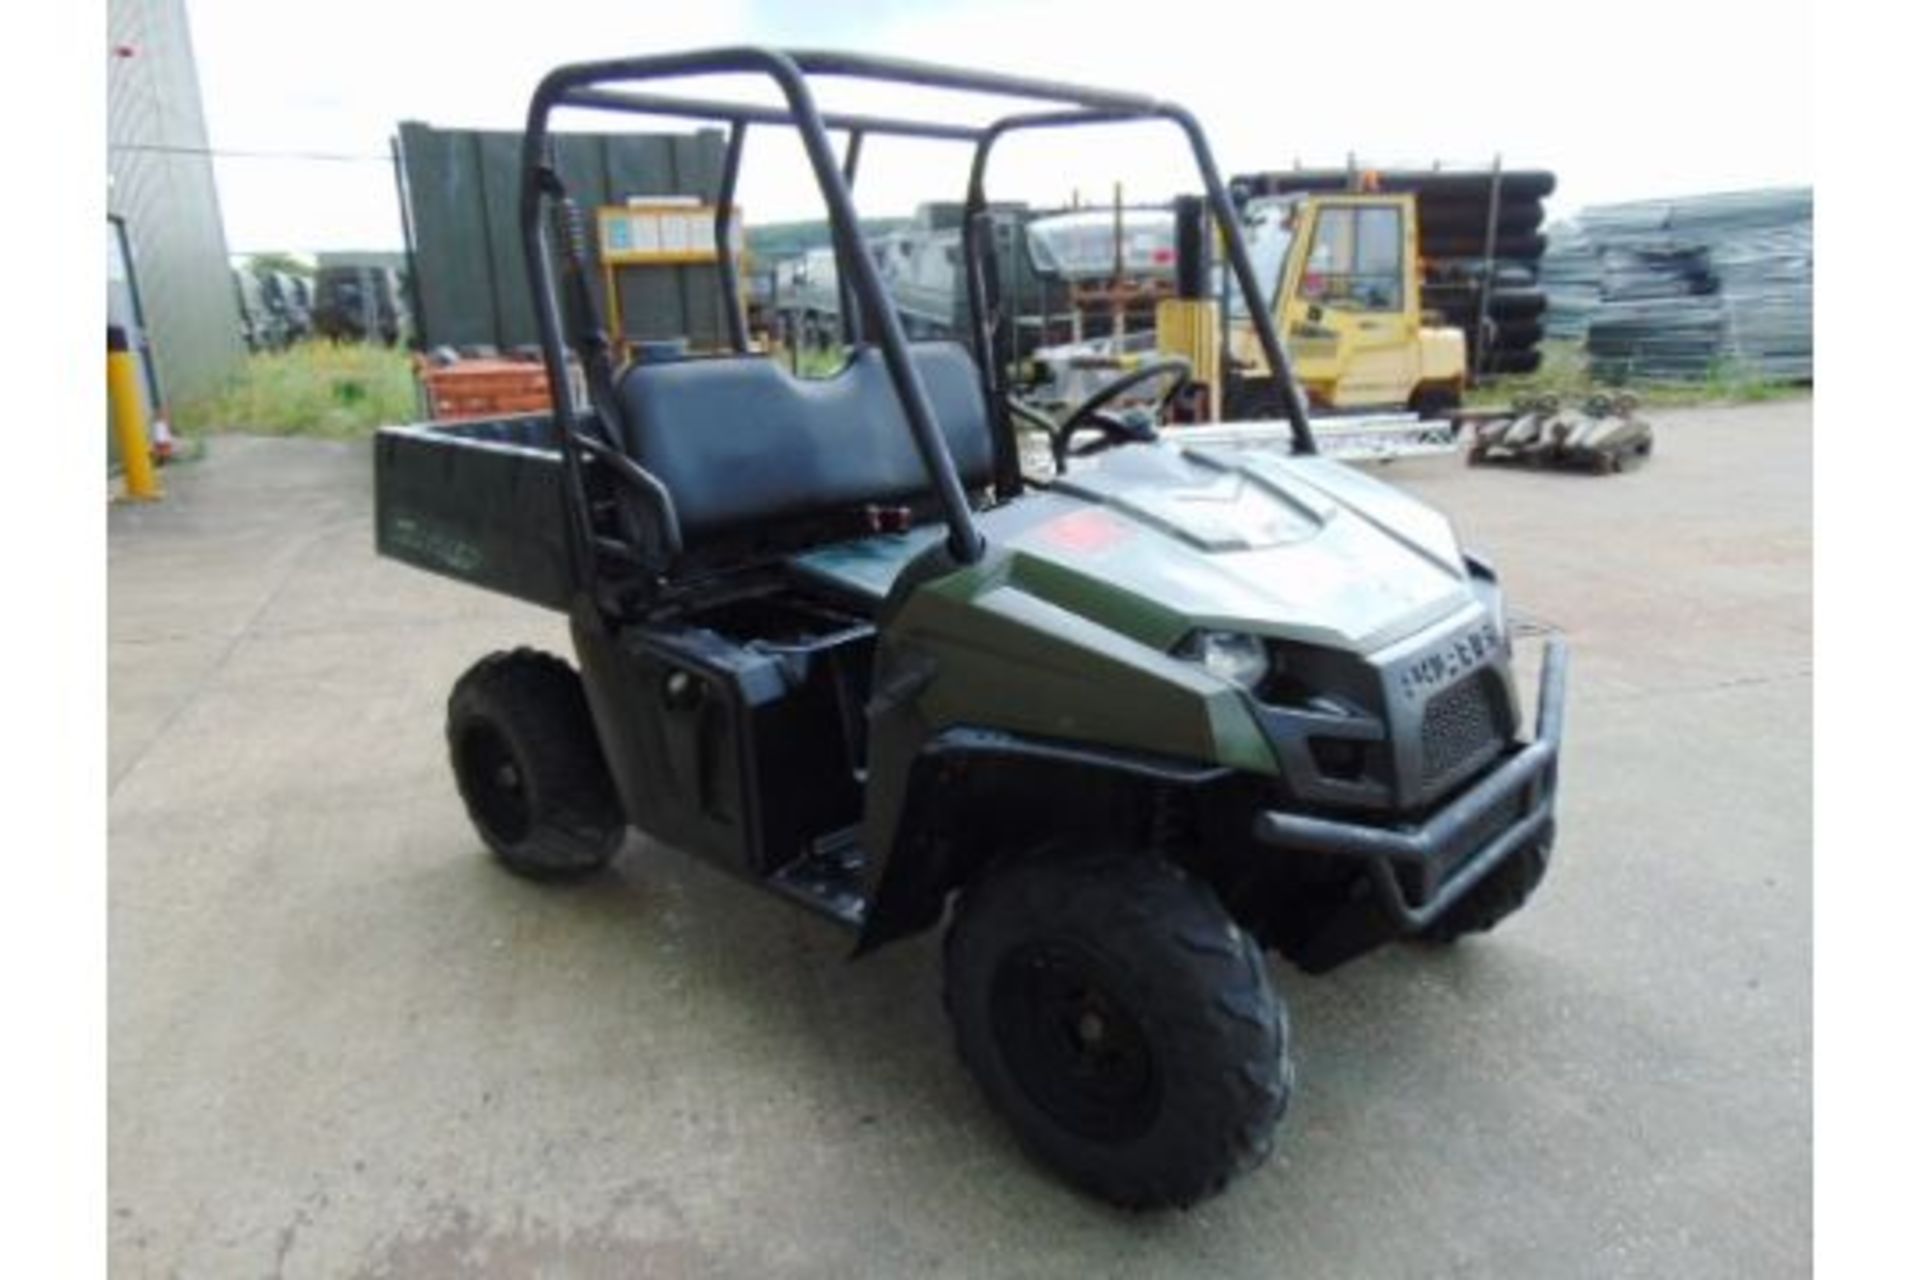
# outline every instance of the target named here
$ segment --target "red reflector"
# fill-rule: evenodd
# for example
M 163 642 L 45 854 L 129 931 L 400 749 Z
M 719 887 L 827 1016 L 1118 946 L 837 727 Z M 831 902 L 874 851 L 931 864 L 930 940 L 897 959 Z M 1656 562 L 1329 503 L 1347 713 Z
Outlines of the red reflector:
M 1042 536 L 1056 545 L 1075 552 L 1095 552 L 1102 551 L 1130 537 L 1133 531 L 1125 524 L 1098 508 L 1087 508 L 1058 518 L 1040 527 Z
M 910 531 L 913 526 L 912 509 L 902 506 L 889 506 L 871 505 L 866 508 L 866 521 L 869 529 L 876 533 L 898 534 Z

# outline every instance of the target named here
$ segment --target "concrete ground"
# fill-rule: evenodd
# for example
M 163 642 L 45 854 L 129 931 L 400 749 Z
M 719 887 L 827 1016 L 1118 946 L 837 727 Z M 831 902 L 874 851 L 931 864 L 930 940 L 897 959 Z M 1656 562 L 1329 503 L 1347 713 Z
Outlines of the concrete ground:
M 1811 404 L 1802 402 L 1661 415 L 1652 465 L 1619 479 L 1469 470 L 1456 459 L 1397 464 L 1388 474 L 1442 505 L 1503 570 L 1518 610 L 1567 633 L 1575 655 L 1559 854 L 1539 899 L 1494 935 L 1445 953 L 1395 947 L 1320 980 L 1275 967 L 1292 1009 L 1300 1087 L 1271 1163 L 1196 1211 L 1135 1218 L 1081 1198 L 1026 1162 L 955 1060 L 937 997 L 937 943 L 924 938 L 851 966 L 835 928 L 635 836 L 609 878 L 561 891 L 516 881 L 481 856 L 444 766 L 440 716 L 448 686 L 483 651 L 524 642 L 565 648 L 560 619 L 375 559 L 371 548 L 368 446 L 219 438 L 204 461 L 170 470 L 165 504 L 110 513 L 110 1180 L 112 1272 L 117 1276 L 1438 1276 L 1767 1277 L 1810 1270 Z

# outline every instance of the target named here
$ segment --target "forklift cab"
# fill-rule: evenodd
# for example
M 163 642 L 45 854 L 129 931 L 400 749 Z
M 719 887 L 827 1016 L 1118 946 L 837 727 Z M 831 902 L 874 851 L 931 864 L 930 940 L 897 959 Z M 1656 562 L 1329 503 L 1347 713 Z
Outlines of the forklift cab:
M 1333 409 L 1403 403 L 1422 377 L 1416 222 L 1412 196 L 1358 193 L 1264 196 L 1250 201 L 1245 211 L 1250 249 L 1267 291 L 1265 305 L 1277 320 L 1296 373 L 1314 403 Z M 1227 290 L 1232 302 L 1232 355 L 1238 371 L 1247 378 L 1264 378 L 1269 367 L 1246 320 L 1246 305 L 1236 290 Z
M 1417 205 L 1412 195 L 1355 191 L 1255 197 L 1243 209 L 1250 255 L 1263 288 L 1260 307 L 1276 320 L 1297 377 L 1314 405 L 1331 411 L 1417 409 L 1457 399 L 1466 374 L 1464 336 L 1457 330 L 1424 326 L 1419 281 Z M 1228 301 L 1230 359 L 1237 380 L 1256 389 L 1271 375 L 1258 335 L 1249 325 L 1245 296 L 1222 280 L 1220 289 Z

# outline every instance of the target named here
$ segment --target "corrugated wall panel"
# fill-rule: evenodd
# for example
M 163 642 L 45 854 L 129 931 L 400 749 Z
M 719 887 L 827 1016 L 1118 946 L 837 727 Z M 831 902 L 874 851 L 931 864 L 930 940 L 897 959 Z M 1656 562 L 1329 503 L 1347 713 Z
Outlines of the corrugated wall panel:
M 677 190 L 696 195 L 709 204 L 717 198 L 724 151 L 720 145 L 701 145 L 708 140 L 695 136 L 681 136 L 671 140 Z M 710 341 L 719 342 L 725 331 L 721 311 L 716 268 L 693 266 L 678 272 L 688 332 L 713 336 Z
M 207 135 L 183 0 L 108 0 L 109 44 L 132 49 L 132 55 L 108 60 L 108 209 L 126 220 L 155 358 L 166 395 L 177 401 L 214 391 L 238 365 L 243 349 Z
M 490 341 L 502 349 L 538 342 L 538 332 L 532 306 L 519 227 L 519 201 L 521 141 L 518 135 L 507 133 L 483 133 L 476 136 L 481 181 L 482 219 L 487 238 L 477 249 L 486 255 L 495 306 L 495 337 Z
M 522 136 L 512 132 L 445 130 L 407 121 L 398 129 L 408 218 L 414 240 L 421 331 L 428 346 L 489 344 L 504 350 L 538 341 L 518 232 L 518 169 Z M 710 201 L 716 196 L 725 140 L 717 129 L 688 134 L 556 134 L 560 174 L 584 211 L 646 195 L 692 195 Z M 713 267 L 623 271 L 621 301 L 625 332 L 637 338 L 689 337 L 696 345 L 718 345 L 726 340 Z M 590 264 L 596 298 L 604 308 L 597 255 Z
M 490 264 L 475 259 L 474 247 L 488 244 L 475 134 L 434 130 L 422 125 L 404 124 L 399 131 L 405 187 L 414 234 L 414 283 L 421 314 L 415 319 L 431 344 L 459 346 L 493 342 L 497 327 Z
M 558 166 L 562 180 L 570 191 L 577 193 L 576 198 L 589 220 L 589 229 L 592 234 L 592 209 L 607 199 L 609 190 L 606 168 L 606 138 L 602 135 L 584 135 L 564 134 L 555 137 Z M 589 272 L 590 289 L 602 317 L 608 316 L 604 285 L 599 269 Z

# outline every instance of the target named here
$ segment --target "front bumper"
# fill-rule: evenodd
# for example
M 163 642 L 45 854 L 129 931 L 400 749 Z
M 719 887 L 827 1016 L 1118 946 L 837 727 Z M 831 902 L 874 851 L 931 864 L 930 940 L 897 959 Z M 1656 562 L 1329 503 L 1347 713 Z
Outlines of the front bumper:
M 1254 839 L 1264 844 L 1357 860 L 1366 867 L 1381 906 L 1400 930 L 1411 933 L 1425 930 L 1508 858 L 1530 846 L 1551 847 L 1559 749 L 1564 715 L 1567 656 L 1563 640 L 1548 640 L 1541 672 L 1536 732 L 1532 741 L 1513 753 L 1427 821 L 1416 827 L 1386 828 L 1292 813 L 1265 811 L 1254 820 Z

